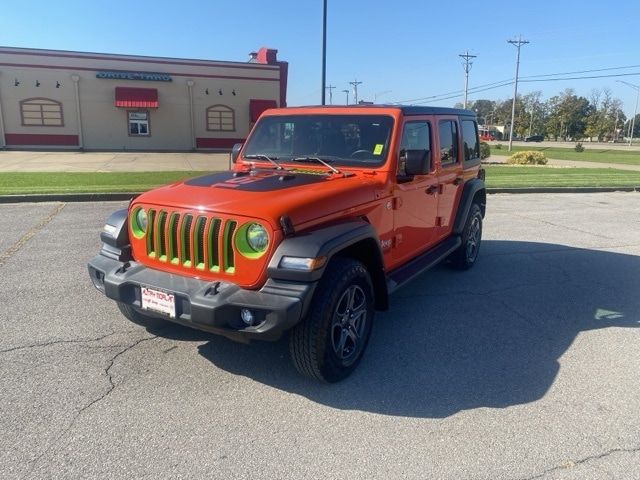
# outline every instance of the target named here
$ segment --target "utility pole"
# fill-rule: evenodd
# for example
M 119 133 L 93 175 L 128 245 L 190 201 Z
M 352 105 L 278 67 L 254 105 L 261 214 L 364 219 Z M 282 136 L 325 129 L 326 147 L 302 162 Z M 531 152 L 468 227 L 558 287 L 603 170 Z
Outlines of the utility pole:
M 520 50 L 521 46 L 529 43 L 529 41 L 522 39 L 522 35 L 516 40 L 508 40 L 508 44 L 509 43 L 517 47 L 516 67 L 515 74 L 514 93 L 513 97 L 511 119 L 509 141 L 508 151 L 512 151 L 512 144 L 513 134 L 515 115 L 515 106 L 517 94 L 518 79 L 519 73 L 520 54 Z
M 329 85 L 325 87 L 328 91 L 329 89 L 329 104 L 332 105 L 332 90 L 337 87 L 332 85 Z
M 468 49 L 464 54 L 460 54 L 459 57 L 463 58 L 463 66 L 465 73 L 464 101 L 463 108 L 467 109 L 468 85 L 469 72 L 473 64 L 472 59 L 478 57 L 475 55 L 469 55 Z
M 326 104 L 325 100 L 326 70 L 326 34 L 327 12 L 327 0 L 323 0 L 323 22 L 322 45 L 322 84 L 321 88 L 322 94 L 322 105 Z
M 354 103 L 357 104 L 358 104 L 358 85 L 362 84 L 364 82 L 360 81 L 357 81 L 357 78 L 356 80 L 352 82 L 348 82 L 354 87 Z
M 349 91 L 350 90 L 346 89 L 341 91 L 346 94 L 346 105 L 349 105 Z

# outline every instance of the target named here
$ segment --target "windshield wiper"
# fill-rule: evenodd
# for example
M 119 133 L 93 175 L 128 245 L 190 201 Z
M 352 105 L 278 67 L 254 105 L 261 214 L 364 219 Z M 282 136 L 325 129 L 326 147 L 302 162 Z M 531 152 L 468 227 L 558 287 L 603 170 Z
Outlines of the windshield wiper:
M 249 159 L 264 159 L 268 161 L 273 164 L 276 168 L 280 170 L 284 169 L 284 167 L 276 161 L 280 158 L 276 157 L 270 157 L 266 155 L 262 154 L 247 154 L 249 155 L 244 155 L 244 158 Z
M 328 168 L 337 174 L 342 174 L 339 170 L 329 164 L 330 160 L 324 160 L 318 157 L 312 156 L 305 156 L 303 157 L 297 157 L 292 160 L 295 162 L 310 162 L 308 163 L 315 162 L 320 163 Z

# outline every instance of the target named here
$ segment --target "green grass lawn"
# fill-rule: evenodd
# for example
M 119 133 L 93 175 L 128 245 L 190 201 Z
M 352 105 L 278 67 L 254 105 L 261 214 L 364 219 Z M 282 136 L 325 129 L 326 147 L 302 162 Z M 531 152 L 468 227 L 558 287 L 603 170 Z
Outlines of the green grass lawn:
M 514 188 L 537 187 L 633 187 L 640 186 L 640 171 L 617 170 L 608 168 L 558 168 L 526 166 L 492 166 L 485 166 L 486 174 L 486 183 L 488 188 Z
M 532 145 L 530 146 L 513 146 L 512 152 L 525 151 L 540 151 L 544 153 L 547 158 L 562 160 L 569 160 L 602 163 L 612 163 L 634 165 L 640 165 L 640 151 L 629 151 L 613 150 L 598 148 L 591 148 L 586 144 L 582 143 L 585 148 L 584 152 L 577 152 L 570 148 L 541 147 Z M 491 147 L 491 154 L 498 155 L 506 156 L 510 155 L 508 148 L 508 144 L 502 144 L 502 149 L 496 149 L 494 144 Z
M 170 171 L 166 172 L 120 172 L 98 173 L 47 173 L 43 172 L 27 173 L 0 173 L 0 195 L 54 193 L 58 194 L 73 193 L 134 192 L 146 191 L 157 186 L 208 173 L 195 171 Z M 485 167 L 487 186 L 491 188 L 558 187 L 631 187 L 640 186 L 640 172 L 610 169 L 586 168 L 564 168 L 490 165 Z
M 102 172 L 98 173 L 72 172 L 18 172 L 0 173 L 0 195 L 21 194 L 56 193 L 60 194 L 71 193 L 134 192 L 145 191 L 160 185 L 171 183 L 175 181 L 200 175 L 208 172 L 188 171 L 163 171 L 161 172 Z

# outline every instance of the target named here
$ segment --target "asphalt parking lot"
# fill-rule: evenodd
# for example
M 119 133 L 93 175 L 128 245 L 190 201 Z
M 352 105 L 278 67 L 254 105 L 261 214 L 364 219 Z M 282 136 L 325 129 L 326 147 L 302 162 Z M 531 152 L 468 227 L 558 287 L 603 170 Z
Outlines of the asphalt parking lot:
M 390 311 L 377 315 L 371 342 L 361 366 L 352 377 L 337 385 L 320 385 L 299 377 L 289 362 L 286 342 L 241 344 L 167 323 L 147 329 L 126 321 L 114 305 L 93 288 L 86 271 L 86 261 L 99 250 L 98 234 L 108 214 L 125 203 L 16 204 L 0 205 L 0 478 L 290 478 L 541 479 L 640 478 L 640 193 L 601 193 L 597 194 L 490 195 L 480 258 L 473 270 L 461 274 L 441 265 L 393 295 Z

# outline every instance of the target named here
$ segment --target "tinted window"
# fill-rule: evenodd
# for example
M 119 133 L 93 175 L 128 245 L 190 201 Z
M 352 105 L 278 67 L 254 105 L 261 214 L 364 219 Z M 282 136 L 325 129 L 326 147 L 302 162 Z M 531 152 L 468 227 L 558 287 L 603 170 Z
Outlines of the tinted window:
M 477 134 L 477 126 L 475 121 L 467 120 L 462 120 L 462 127 L 463 143 L 464 153 L 464 160 L 468 161 L 480 158 L 479 144 Z
M 453 121 L 448 120 L 446 121 L 439 121 L 439 128 L 440 150 L 441 165 L 450 164 L 457 162 L 457 151 L 458 141 L 457 124 Z
M 287 115 L 287 116 L 263 116 L 256 125 L 245 147 L 243 155 L 267 155 L 285 161 L 301 157 L 313 156 L 332 161 L 336 165 L 377 166 L 382 164 L 386 158 L 394 119 L 388 116 L 378 115 Z

